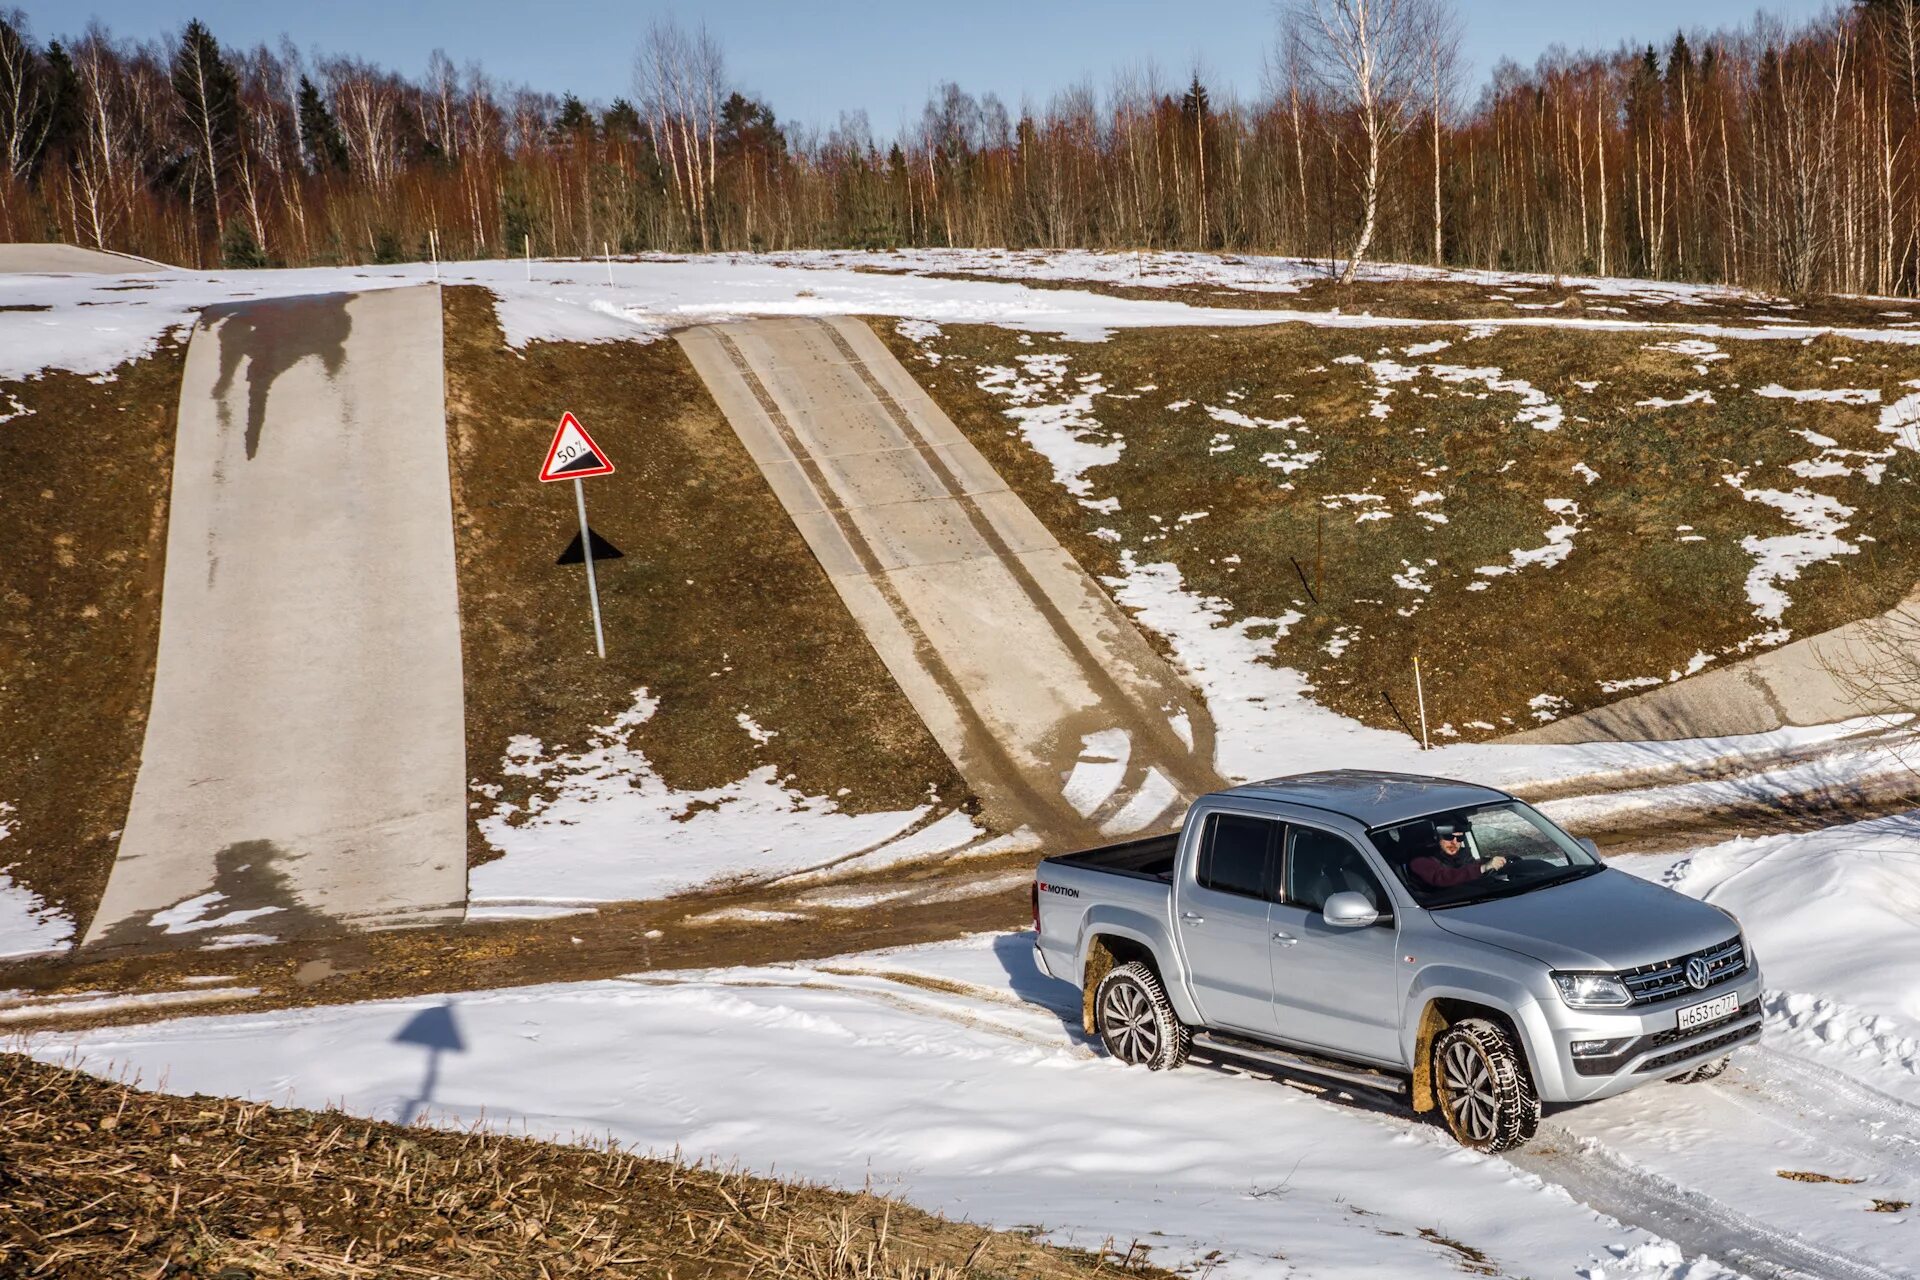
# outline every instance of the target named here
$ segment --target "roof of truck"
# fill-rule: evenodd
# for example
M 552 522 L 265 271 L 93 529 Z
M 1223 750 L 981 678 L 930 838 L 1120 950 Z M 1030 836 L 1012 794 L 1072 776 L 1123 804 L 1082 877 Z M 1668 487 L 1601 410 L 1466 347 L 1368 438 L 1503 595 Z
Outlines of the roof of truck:
M 1506 793 L 1480 785 L 1436 777 L 1368 770 L 1349 769 L 1312 772 L 1248 783 L 1224 793 L 1283 801 L 1335 812 L 1374 827 L 1451 810 L 1511 799 Z

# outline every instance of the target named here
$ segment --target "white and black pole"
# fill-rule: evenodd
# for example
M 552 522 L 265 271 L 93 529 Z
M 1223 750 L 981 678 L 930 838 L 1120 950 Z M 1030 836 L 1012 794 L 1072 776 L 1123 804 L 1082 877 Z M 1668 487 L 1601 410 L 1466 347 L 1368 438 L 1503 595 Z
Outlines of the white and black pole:
M 593 551 L 584 498 L 584 488 L 581 479 L 575 477 L 574 484 L 580 525 L 582 549 L 593 617 L 597 656 L 602 659 L 606 657 L 602 621 L 593 560 Z

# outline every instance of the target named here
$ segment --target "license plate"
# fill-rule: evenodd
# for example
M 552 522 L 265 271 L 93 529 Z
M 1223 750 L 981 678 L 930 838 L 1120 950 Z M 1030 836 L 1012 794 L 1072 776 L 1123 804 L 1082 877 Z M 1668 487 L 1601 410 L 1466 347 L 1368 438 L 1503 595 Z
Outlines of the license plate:
M 1683 1008 L 1678 1011 L 1678 1029 L 1684 1031 L 1704 1025 L 1735 1013 L 1738 1007 L 1737 995 L 1727 994 L 1702 1003 Z

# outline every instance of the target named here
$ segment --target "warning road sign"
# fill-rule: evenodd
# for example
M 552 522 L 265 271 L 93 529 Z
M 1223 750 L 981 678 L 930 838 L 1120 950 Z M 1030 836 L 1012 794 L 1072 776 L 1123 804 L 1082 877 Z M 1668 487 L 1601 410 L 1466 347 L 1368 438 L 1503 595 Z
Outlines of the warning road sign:
M 594 443 L 571 412 L 565 412 L 551 444 L 539 477 L 541 481 L 555 481 L 613 474 L 615 468 L 605 452 Z

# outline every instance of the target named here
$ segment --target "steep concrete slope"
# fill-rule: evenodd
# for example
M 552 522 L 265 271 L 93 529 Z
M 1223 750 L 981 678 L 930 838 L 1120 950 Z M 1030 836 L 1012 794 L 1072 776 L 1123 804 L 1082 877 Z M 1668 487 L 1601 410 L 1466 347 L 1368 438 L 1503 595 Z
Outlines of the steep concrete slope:
M 1606 741 L 1656 741 L 1761 733 L 1789 726 L 1807 726 L 1907 709 L 1874 692 L 1869 672 L 1887 662 L 1888 640 L 1920 635 L 1920 590 L 1889 613 L 1794 642 L 1715 671 L 1702 673 L 1615 703 L 1511 736 L 1508 741 L 1551 743 Z M 1895 675 L 1904 688 L 1912 688 L 1911 668 Z
M 124 275 L 169 270 L 164 264 L 126 254 L 55 243 L 0 243 L 0 273 Z
M 442 385 L 442 329 L 437 287 L 244 303 L 208 311 L 192 337 L 182 381 L 157 671 L 139 773 L 114 868 L 87 942 L 138 943 L 174 934 L 326 932 L 344 921 L 372 924 L 422 920 L 460 911 L 465 897 L 463 689 Z
M 1030 826 L 1063 840 L 1116 836 L 1172 823 L 1184 798 L 1220 785 L 1211 763 L 1213 732 L 1204 707 L 864 325 L 837 320 L 767 320 L 689 330 L 679 339 L 858 621 L 937 739 L 1001 824 Z

